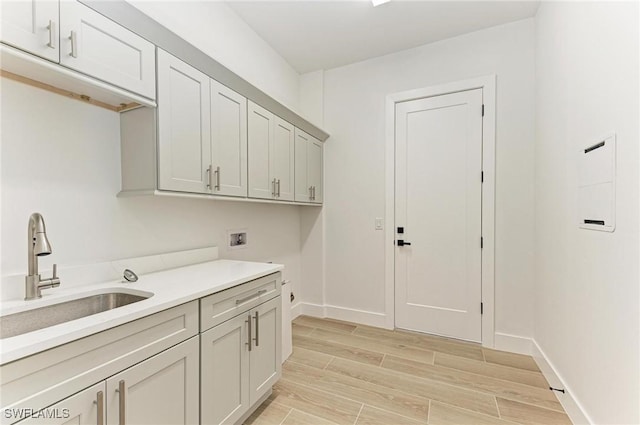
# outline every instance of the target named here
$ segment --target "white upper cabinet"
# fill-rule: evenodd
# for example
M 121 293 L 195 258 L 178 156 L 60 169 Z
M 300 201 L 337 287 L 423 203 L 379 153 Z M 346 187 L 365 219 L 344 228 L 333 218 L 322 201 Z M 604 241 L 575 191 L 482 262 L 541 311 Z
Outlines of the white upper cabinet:
M 279 200 L 294 201 L 294 154 L 295 150 L 294 143 L 294 126 L 276 116 L 275 117 L 274 135 L 270 153 L 270 170 L 272 170 L 272 176 L 276 179 L 277 199 Z
M 294 201 L 293 187 L 294 177 L 294 127 L 265 109 L 249 101 L 248 109 L 249 117 L 248 123 L 249 131 L 249 196 L 255 198 Z
M 211 193 L 214 178 L 211 161 L 211 141 L 209 77 L 164 51 L 158 49 L 158 184 L 160 190 L 200 193 Z
M 60 6 L 60 63 L 68 67 L 152 99 L 155 99 L 155 48 L 153 44 L 89 8 L 75 1 L 61 1 Z
M 248 103 L 248 137 L 249 155 L 248 159 L 249 177 L 249 197 L 267 199 L 275 199 L 276 195 L 275 180 L 271 177 L 269 168 L 270 164 L 269 153 L 273 138 L 274 116 L 272 113 L 250 101 Z
M 323 146 L 321 142 L 311 136 L 311 140 L 307 147 L 307 184 L 312 187 L 312 197 L 311 202 L 316 203 L 323 203 Z
M 297 128 L 295 130 L 295 200 L 299 202 L 319 203 L 323 203 L 323 144 L 312 136 Z
M 246 98 L 214 80 L 210 80 L 211 121 L 211 160 L 213 185 L 212 183 L 212 194 L 247 197 L 247 102 Z
M 58 2 L 47 0 L 33 0 L 29 1 L 0 1 L 1 15 L 0 35 L 2 42 L 36 55 L 55 62 L 59 62 L 59 25 Z

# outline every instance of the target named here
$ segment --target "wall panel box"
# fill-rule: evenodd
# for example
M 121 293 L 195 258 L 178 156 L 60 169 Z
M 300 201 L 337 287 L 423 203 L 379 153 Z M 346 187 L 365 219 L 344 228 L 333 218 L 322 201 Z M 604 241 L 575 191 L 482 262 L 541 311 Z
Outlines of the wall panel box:
M 580 151 L 578 194 L 578 201 L 579 227 L 584 229 L 614 232 L 615 226 L 616 160 L 616 135 L 612 133 L 589 144 Z

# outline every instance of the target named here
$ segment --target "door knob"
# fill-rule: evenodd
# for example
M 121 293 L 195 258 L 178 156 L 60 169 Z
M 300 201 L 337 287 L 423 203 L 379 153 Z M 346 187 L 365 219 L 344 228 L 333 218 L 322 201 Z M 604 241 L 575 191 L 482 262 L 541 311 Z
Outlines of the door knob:
M 409 246 L 412 244 L 409 242 L 407 242 L 401 239 L 400 239 L 398 240 L 397 241 L 397 245 L 400 246 Z

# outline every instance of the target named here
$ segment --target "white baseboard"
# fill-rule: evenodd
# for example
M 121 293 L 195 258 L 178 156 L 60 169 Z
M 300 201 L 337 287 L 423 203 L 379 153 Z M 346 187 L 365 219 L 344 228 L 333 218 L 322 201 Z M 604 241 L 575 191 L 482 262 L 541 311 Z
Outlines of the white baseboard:
M 299 302 L 294 308 L 298 310 L 296 315 L 292 310 L 292 317 L 302 314 L 314 317 L 325 318 L 329 318 L 357 323 L 377 327 L 386 327 L 386 314 L 359 310 L 329 305 L 323 305 Z
M 594 423 L 588 416 L 579 401 L 574 398 L 571 390 L 564 382 L 561 376 L 545 354 L 535 340 L 531 340 L 532 344 L 532 355 L 550 385 L 555 388 L 564 389 L 566 393 L 556 392 L 558 399 L 574 425 L 586 424 L 590 425 Z
M 533 341 L 531 338 L 509 334 L 496 332 L 494 336 L 494 349 L 528 355 L 532 355 Z
M 294 305 L 291 306 L 291 320 L 293 320 L 302 314 L 301 311 L 301 304 L 303 304 L 299 302 Z
M 325 313 L 325 309 L 323 305 L 308 303 L 300 302 L 300 314 L 314 317 L 323 318 L 327 317 Z
M 346 321 L 377 327 L 385 328 L 386 324 L 386 314 L 359 310 L 327 305 L 325 308 L 326 317 Z

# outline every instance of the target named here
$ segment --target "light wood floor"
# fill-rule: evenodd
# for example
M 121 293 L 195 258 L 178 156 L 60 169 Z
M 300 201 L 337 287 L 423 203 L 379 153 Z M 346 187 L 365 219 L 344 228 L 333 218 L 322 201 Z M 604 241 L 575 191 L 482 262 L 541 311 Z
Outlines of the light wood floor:
M 293 353 L 283 366 L 282 378 L 274 387 L 272 396 L 246 421 L 246 425 L 347 424 L 367 425 L 426 424 L 448 425 L 572 424 L 531 357 L 487 349 L 475 344 L 399 330 L 391 331 L 345 322 L 300 316 L 293 323 Z

